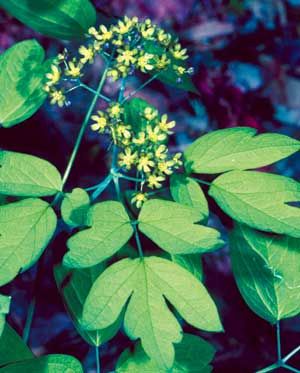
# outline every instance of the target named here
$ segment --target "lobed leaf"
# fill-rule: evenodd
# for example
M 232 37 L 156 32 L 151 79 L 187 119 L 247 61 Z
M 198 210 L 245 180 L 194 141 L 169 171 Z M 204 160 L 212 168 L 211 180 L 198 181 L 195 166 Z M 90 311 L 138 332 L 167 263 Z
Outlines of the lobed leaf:
M 89 0 L 44 0 L 40 1 L 32 0 L 0 0 L 0 6 L 24 24 L 45 35 L 62 39 L 71 39 L 83 37 L 88 30 L 89 27 L 94 25 L 96 21 L 96 12 L 94 7 Z
M 156 257 L 148 257 L 143 259 L 124 259 L 114 264 L 104 271 L 95 282 L 87 298 L 83 311 L 83 325 L 89 330 L 106 327 L 112 324 L 119 316 L 129 300 L 125 313 L 124 325 L 125 331 L 130 338 L 135 339 L 140 338 L 143 348 L 149 357 L 157 363 L 160 368 L 169 369 L 174 364 L 174 343 L 180 342 L 182 338 L 182 328 L 167 306 L 165 298 L 172 304 L 186 321 L 195 327 L 210 331 L 221 331 L 222 327 L 215 305 L 203 285 L 189 272 L 168 260 Z
M 17 43 L 0 55 L 0 84 L 1 88 L 0 97 L 0 125 L 7 128 L 15 125 L 29 118 L 38 110 L 45 100 L 47 95 L 43 88 L 43 83 L 44 77 L 50 66 L 50 61 L 43 62 L 45 57 L 44 50 L 37 41 L 33 39 L 24 41 Z M 6 4 L 10 1 L 5 0 Z M 0 0 L 0 5 L 3 2 Z
M 33 265 L 39 258 L 55 232 L 57 220 L 55 213 L 48 203 L 39 199 L 26 199 L 21 201 L 1 206 L 0 207 L 0 286 L 4 285 L 16 277 L 20 270 L 24 271 Z
M 127 243 L 133 233 L 133 229 L 130 223 L 129 217 L 125 209 L 121 203 L 114 201 L 106 201 L 95 205 L 89 210 L 87 218 L 87 225 L 91 227 L 76 234 L 69 239 L 67 243 L 69 250 L 64 257 L 64 266 L 76 268 L 92 266 L 107 259 L 117 252 L 121 247 Z
M 300 142 L 287 136 L 273 133 L 268 133 L 255 136 L 256 132 L 255 128 L 243 127 L 230 128 L 214 131 L 201 137 L 191 144 L 184 152 L 186 170 L 190 173 L 200 173 L 213 174 L 220 173 L 232 170 L 240 170 L 260 168 L 271 164 L 289 156 L 294 153 L 300 150 Z
M 61 191 L 62 185 L 61 176 L 55 166 L 43 159 L 31 155 L 7 151 L 0 151 L 0 193 L 5 195 L 34 197 L 49 196 L 53 195 Z
M 199 222 L 199 213 L 194 208 L 174 202 L 156 199 L 151 199 L 144 204 L 138 217 L 139 227 L 141 231 L 161 248 L 171 254 L 194 254 L 214 250 L 223 245 L 219 232 L 215 229 L 199 225 L 194 223 Z
M 300 184 L 290 178 L 277 175 L 251 171 L 232 171 L 218 177 L 213 182 L 209 190 L 209 193 L 226 213 L 234 219 L 251 227 L 262 230 L 282 234 L 287 234 L 293 237 L 300 237 L 300 209 L 296 207 L 287 205 L 290 202 L 295 202 L 300 200 Z
M 243 225 L 237 224 L 230 237 L 230 245 L 233 270 L 236 282 L 243 297 L 250 308 L 261 317 L 270 322 L 273 323 L 284 318 L 295 316 L 300 312 L 300 281 L 299 277 L 300 269 L 300 240 L 286 236 L 270 236 L 256 231 Z

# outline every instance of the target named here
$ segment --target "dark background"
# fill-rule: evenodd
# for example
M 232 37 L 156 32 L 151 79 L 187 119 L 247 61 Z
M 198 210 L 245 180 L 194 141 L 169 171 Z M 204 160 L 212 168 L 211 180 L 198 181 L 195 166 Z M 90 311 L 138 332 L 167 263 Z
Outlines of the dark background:
M 191 56 L 190 65 L 195 68 L 194 81 L 200 92 L 200 96 L 185 93 L 155 82 L 140 94 L 178 122 L 171 144 L 172 151 L 182 150 L 202 133 L 216 129 L 237 126 L 252 126 L 260 132 L 273 131 L 300 138 L 300 0 L 258 0 L 240 1 L 202 0 L 109 0 L 93 2 L 102 17 L 138 16 L 142 18 L 148 17 L 160 25 L 176 32 L 184 45 L 188 47 Z M 239 294 L 231 272 L 227 247 L 215 253 L 204 256 L 204 265 L 206 284 L 217 304 L 225 327 L 224 334 L 199 333 L 216 346 L 217 352 L 214 364 L 214 372 L 248 373 L 254 371 L 274 361 L 276 357 L 275 329 L 250 311 Z M 65 243 L 68 235 L 62 231 L 47 249 L 41 260 L 40 270 L 36 273 L 36 266 L 0 290 L 13 296 L 12 310 L 8 318 L 11 325 L 21 334 L 23 329 L 29 303 L 34 293 L 37 303 L 29 343 L 35 354 L 56 353 L 67 353 L 78 357 L 84 364 L 87 372 L 94 372 L 94 351 L 76 333 L 59 297 L 53 277 L 53 266 L 59 262 L 66 249 Z M 89 100 L 89 93 L 75 92 L 70 98 L 71 106 L 61 109 L 45 104 L 39 112 L 21 125 L 10 129 L 0 129 L 0 147 L 30 153 L 47 159 L 53 163 L 63 172 L 66 165 Z M 107 161 L 106 155 L 107 141 L 88 130 L 67 186 L 68 190 L 78 186 L 85 187 L 97 183 L 105 173 Z M 37 38 L 46 50 L 49 57 L 61 52 L 63 47 L 74 48 L 70 43 L 46 38 L 24 26 L 0 10 L 0 51 L 3 51 L 18 41 L 33 37 Z M 102 367 L 105 373 L 112 370 L 121 351 L 131 344 L 121 331 L 112 341 L 101 348 Z M 283 354 L 300 344 L 300 327 L 299 318 L 293 318 L 282 322 L 282 338 Z M 300 165 L 299 156 L 293 156 L 266 170 L 276 172 L 299 179 Z M 211 201 L 212 221 L 226 236 L 226 231 L 232 227 L 230 222 Z M 92 87 L 99 75 L 99 66 L 93 66 L 86 80 Z M 104 92 L 113 97 L 119 87 L 115 84 L 107 84 Z M 130 81 L 128 89 L 139 85 L 139 76 Z M 300 369 L 300 358 L 295 357 L 291 362 Z M 36 286 L 33 280 L 37 276 Z

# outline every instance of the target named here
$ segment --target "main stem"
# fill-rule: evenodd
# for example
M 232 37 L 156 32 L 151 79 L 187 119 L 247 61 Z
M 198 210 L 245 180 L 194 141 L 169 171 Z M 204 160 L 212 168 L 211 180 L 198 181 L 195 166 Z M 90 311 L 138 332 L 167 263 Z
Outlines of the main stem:
M 83 121 L 77 138 L 71 155 L 66 169 L 62 179 L 62 189 L 65 184 L 69 176 L 74 163 L 76 157 L 83 137 L 88 124 L 92 113 L 94 109 L 100 94 L 105 82 L 108 70 L 108 66 L 104 71 L 99 83 L 98 87 L 91 103 L 85 117 Z
M 101 366 L 100 355 L 99 346 L 95 346 L 96 362 L 96 371 L 97 373 L 101 373 Z

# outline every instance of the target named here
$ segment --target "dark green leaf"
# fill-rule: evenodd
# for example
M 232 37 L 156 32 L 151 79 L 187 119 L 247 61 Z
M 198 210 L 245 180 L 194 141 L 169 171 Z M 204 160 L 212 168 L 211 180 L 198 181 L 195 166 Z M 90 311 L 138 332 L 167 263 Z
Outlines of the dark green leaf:
M 74 188 L 71 194 L 67 192 L 62 202 L 61 208 L 61 212 L 63 220 L 67 224 L 71 227 L 81 227 L 85 225 L 87 217 L 88 210 L 90 206 L 90 199 L 88 193 L 84 190 L 80 188 Z

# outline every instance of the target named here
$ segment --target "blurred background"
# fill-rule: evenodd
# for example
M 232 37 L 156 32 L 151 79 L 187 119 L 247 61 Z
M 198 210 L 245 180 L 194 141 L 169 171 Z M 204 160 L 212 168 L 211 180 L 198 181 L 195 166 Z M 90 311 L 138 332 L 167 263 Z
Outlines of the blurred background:
M 176 32 L 182 42 L 188 49 L 191 57 L 188 63 L 195 68 L 193 80 L 201 95 L 188 94 L 155 81 L 138 95 L 158 107 L 162 113 L 168 113 L 170 118 L 177 121 L 176 132 L 172 139 L 171 147 L 173 151 L 180 151 L 202 134 L 217 129 L 238 126 L 252 126 L 262 133 L 268 131 L 286 134 L 299 139 L 300 131 L 300 0 L 101 0 L 92 0 L 99 13 L 99 22 L 113 17 L 117 18 L 125 15 L 151 19 L 168 30 Z M 217 304 L 225 327 L 225 334 L 198 333 L 216 346 L 217 352 L 214 362 L 214 372 L 246 373 L 254 371 L 274 361 L 276 348 L 275 329 L 250 311 L 239 294 L 232 275 L 227 247 L 213 254 L 205 255 L 204 262 L 205 282 Z M 4 288 L 3 292 L 8 292 L 14 297 L 9 322 L 21 334 L 23 329 L 30 300 L 36 294 L 36 308 L 29 343 L 35 354 L 56 353 L 67 353 L 78 357 L 84 364 L 86 372 L 95 372 L 94 351 L 78 335 L 65 311 L 53 278 L 53 266 L 58 263 L 66 249 L 67 232 L 61 232 L 42 257 L 39 272 L 35 267 L 20 276 Z M 21 125 L 10 129 L 0 129 L 0 148 L 30 153 L 48 159 L 63 172 L 71 151 L 89 100 L 89 93 L 75 91 L 70 97 L 70 106 L 60 109 L 46 103 L 38 113 Z M 88 129 L 68 185 L 69 190 L 76 186 L 84 187 L 97 183 L 105 173 L 108 160 L 105 156 L 108 144 L 106 140 Z M 47 51 L 48 57 L 54 56 L 66 47 L 72 49 L 79 45 L 47 38 L 27 28 L 0 9 L 0 53 L 16 42 L 32 37 L 37 38 Z M 118 356 L 130 343 L 121 331 L 110 343 L 100 349 L 103 373 L 112 371 Z M 300 344 L 300 325 L 299 318 L 282 321 L 282 344 L 284 354 Z M 266 170 L 299 179 L 300 171 L 299 157 L 293 156 Z M 211 200 L 212 222 L 226 236 L 226 231 L 232 227 L 230 222 Z M 86 78 L 86 82 L 93 87 L 98 78 L 101 65 L 94 64 Z M 119 87 L 117 83 L 108 83 L 105 87 L 105 94 L 114 98 Z M 145 77 L 136 76 L 129 81 L 127 89 L 131 90 L 140 85 Z M 290 362 L 300 368 L 300 356 Z M 35 286 L 33 279 L 37 276 Z

